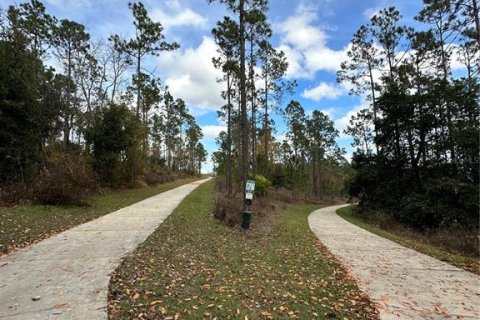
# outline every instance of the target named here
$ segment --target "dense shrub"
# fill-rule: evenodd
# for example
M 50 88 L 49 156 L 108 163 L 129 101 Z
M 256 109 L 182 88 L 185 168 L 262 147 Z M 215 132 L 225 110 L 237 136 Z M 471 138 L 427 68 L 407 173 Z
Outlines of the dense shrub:
M 431 207 L 436 209 L 439 214 L 439 226 L 467 226 L 479 228 L 479 197 L 478 186 L 468 183 L 463 182 L 453 178 L 446 178 L 432 179 L 426 182 L 424 187 L 426 196 L 431 200 Z
M 228 197 L 223 194 L 219 194 L 215 200 L 213 214 L 215 218 L 221 221 L 226 225 L 232 227 L 240 224 L 241 219 L 241 215 L 243 210 L 242 200 L 238 197 L 232 196 L 233 197 Z
M 393 215 L 398 221 L 417 229 L 429 228 L 433 228 L 437 227 L 440 221 L 434 208 L 432 208 L 430 204 L 430 200 L 424 194 L 413 193 L 403 198 L 399 207 L 398 210 L 393 211 Z
M 257 174 L 255 177 L 255 183 L 256 181 L 255 188 L 255 194 L 258 196 L 265 196 L 272 185 L 272 182 L 262 175 Z
M 351 196 L 359 197 L 362 208 L 374 209 L 388 214 L 406 226 L 421 230 L 455 227 L 471 229 L 479 229 L 479 199 L 478 184 L 468 180 L 450 166 L 446 165 L 436 168 L 425 170 L 416 174 L 412 169 L 406 169 L 400 170 L 395 166 L 379 162 L 374 156 L 367 156 L 360 154 L 354 156 L 354 166 L 357 171 L 349 185 L 349 192 Z
M 93 165 L 94 169 L 100 177 L 102 184 L 115 187 L 131 181 L 136 180 L 137 176 L 142 170 L 143 161 L 141 161 L 140 144 L 142 140 L 145 130 L 140 121 L 132 111 L 125 105 L 111 105 L 107 108 L 103 109 L 101 113 L 96 117 L 94 123 L 87 131 L 85 135 L 86 141 L 92 146 Z
M 150 172 L 146 174 L 145 174 L 143 178 L 143 179 L 147 185 L 153 186 L 173 181 L 176 178 L 170 173 L 166 172 L 162 173 Z
M 291 184 L 290 186 L 288 182 L 288 177 L 286 171 L 286 170 L 282 164 L 278 163 L 276 164 L 275 164 L 274 168 L 270 175 L 271 181 L 272 181 L 272 185 L 277 188 L 281 187 L 286 188 L 291 188 Z
M 95 174 L 92 171 L 90 166 L 84 158 L 80 156 L 70 156 L 66 155 L 55 163 L 50 164 L 48 169 L 42 170 L 39 176 L 32 182 L 30 198 L 36 203 L 54 205 L 64 204 L 85 205 L 87 196 L 97 189 L 98 186 Z
M 23 200 L 28 197 L 28 190 L 25 185 L 20 183 L 15 183 L 17 184 L 3 185 L 0 188 L 0 207 L 4 207 L 13 206 L 17 204 Z
M 460 182 L 454 179 L 447 178 L 429 180 L 424 185 L 423 192 L 414 192 L 406 194 L 401 200 L 399 207 L 390 209 L 394 217 L 399 221 L 409 226 L 419 229 L 431 229 L 447 227 L 461 227 L 478 228 L 478 192 L 472 185 Z

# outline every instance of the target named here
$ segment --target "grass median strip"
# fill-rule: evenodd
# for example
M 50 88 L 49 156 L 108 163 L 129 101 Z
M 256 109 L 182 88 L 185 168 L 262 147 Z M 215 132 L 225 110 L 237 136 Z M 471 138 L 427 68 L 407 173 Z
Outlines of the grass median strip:
M 459 268 L 478 274 L 480 274 L 480 263 L 477 257 L 466 256 L 461 254 L 448 251 L 439 246 L 437 246 L 423 242 L 420 235 L 416 236 L 411 234 L 408 236 L 404 234 L 396 234 L 383 229 L 366 221 L 354 213 L 351 207 L 347 207 L 337 210 L 337 214 L 341 217 L 350 222 L 370 232 L 378 235 L 417 251 L 453 265 Z
M 0 208 L 0 256 L 14 250 L 36 242 L 46 238 L 52 235 L 89 221 L 157 194 L 174 188 L 193 181 L 198 180 L 198 178 L 187 178 L 156 186 L 112 191 L 105 194 L 92 196 L 89 200 L 89 206 L 82 207 L 74 206 L 19 205 L 11 208 Z
M 277 217 L 273 227 L 267 231 L 263 229 L 246 233 L 225 227 L 212 218 L 214 190 L 213 181 L 199 187 L 186 198 L 166 221 L 132 254 L 125 258 L 112 277 L 109 290 L 109 314 L 111 319 L 271 319 L 353 318 L 376 319 L 374 307 L 346 275 L 339 265 L 318 242 L 308 227 L 307 214 L 319 207 L 312 205 L 296 205 Z

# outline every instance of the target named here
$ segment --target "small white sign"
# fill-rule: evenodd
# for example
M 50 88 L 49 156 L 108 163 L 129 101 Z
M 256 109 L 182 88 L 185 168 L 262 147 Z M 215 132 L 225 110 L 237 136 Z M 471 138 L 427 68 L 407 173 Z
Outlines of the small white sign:
M 248 200 L 253 200 L 253 196 L 255 188 L 255 181 L 253 180 L 247 180 L 246 183 L 246 187 L 245 191 L 246 195 L 245 198 Z

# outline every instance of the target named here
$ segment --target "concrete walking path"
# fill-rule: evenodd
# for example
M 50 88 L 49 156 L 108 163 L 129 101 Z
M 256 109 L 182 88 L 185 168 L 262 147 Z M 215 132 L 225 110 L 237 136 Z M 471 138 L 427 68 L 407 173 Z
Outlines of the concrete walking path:
M 381 319 L 480 319 L 480 277 L 428 256 L 371 233 L 348 222 L 334 212 L 343 206 L 333 206 L 314 211 L 308 218 L 310 227 L 323 244 L 348 268 L 359 283 L 359 287 L 369 295 L 379 308 Z
M 186 196 L 198 186 L 209 179 L 204 179 L 162 193 L 61 233 L 28 248 L 22 249 L 0 259 L 0 319 L 21 320 L 67 319 L 72 320 L 107 319 L 107 302 L 108 286 L 111 273 L 117 266 L 124 255 L 131 252 L 151 234 L 170 214 Z

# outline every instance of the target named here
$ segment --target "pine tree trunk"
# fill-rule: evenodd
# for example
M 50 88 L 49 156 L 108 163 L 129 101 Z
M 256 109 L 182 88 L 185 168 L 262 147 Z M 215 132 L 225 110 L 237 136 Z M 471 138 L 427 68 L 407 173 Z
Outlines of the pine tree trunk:
M 479 11 L 477 3 L 478 0 L 472 0 L 473 13 L 474 17 L 476 33 L 476 40 L 478 45 L 480 46 L 480 22 Z
M 243 191 L 243 199 L 245 196 L 245 186 L 248 174 L 248 169 L 249 165 L 248 160 L 248 141 L 247 114 L 246 105 L 247 101 L 246 88 L 246 81 L 245 54 L 245 0 L 239 0 L 239 20 L 240 42 L 240 93 L 241 115 L 241 122 L 240 122 L 242 137 L 242 150 L 241 165 L 242 169 L 241 174 L 241 182 L 242 184 L 241 188 Z
M 267 164 L 266 169 L 266 174 L 268 174 L 268 164 L 269 160 L 268 145 L 269 134 L 268 115 L 268 77 L 266 74 L 265 79 L 265 98 L 264 96 L 265 101 L 265 105 L 264 124 L 264 138 L 265 160 Z M 265 73 L 268 74 L 268 73 L 269 72 Z
M 256 107 L 255 102 L 256 98 L 255 85 L 254 77 L 253 62 L 254 64 L 253 57 L 253 40 L 251 40 L 250 45 L 250 68 L 249 72 L 251 84 L 251 104 L 252 112 L 251 110 L 252 116 L 251 114 L 252 120 L 251 130 L 252 142 L 252 173 L 254 177 L 256 175 L 257 167 L 256 144 Z
M 71 56 L 72 54 L 70 49 L 67 54 L 68 55 L 67 60 L 67 74 L 68 80 L 69 82 L 67 86 L 68 90 L 67 96 L 66 107 L 64 118 L 64 125 L 63 129 L 64 139 L 63 144 L 64 152 L 67 152 L 68 144 L 69 146 L 70 130 L 71 130 L 70 125 L 69 116 L 70 118 L 71 109 L 70 111 L 71 105 L 71 86 L 73 81 L 72 78 L 72 58 Z
M 231 74 L 227 73 L 227 170 L 226 174 L 227 190 L 229 196 L 232 192 L 232 157 L 231 150 L 232 146 L 231 131 L 231 92 L 230 75 Z
M 136 70 L 136 74 L 137 88 L 136 86 L 137 92 L 136 110 L 136 114 L 138 118 L 140 114 L 141 102 L 141 92 L 140 81 L 141 63 L 141 59 L 140 48 L 139 48 L 137 53 Z
M 374 120 L 374 129 L 375 137 L 379 136 L 378 135 L 377 122 L 377 109 L 375 91 L 374 82 L 371 64 L 369 61 L 368 65 L 370 81 L 371 93 L 372 97 L 372 101 Z M 374 142 L 376 150 L 377 155 L 379 155 L 379 147 L 377 142 L 376 142 L 374 138 Z

